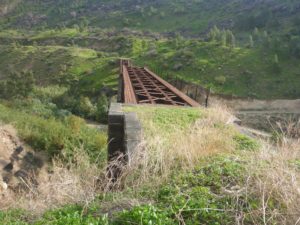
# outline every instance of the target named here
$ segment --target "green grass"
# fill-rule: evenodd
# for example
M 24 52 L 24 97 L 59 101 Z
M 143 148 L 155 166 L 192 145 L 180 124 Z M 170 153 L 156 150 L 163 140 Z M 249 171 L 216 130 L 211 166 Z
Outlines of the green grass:
M 248 205 L 238 205 L 230 196 L 223 193 L 222 188 L 225 187 L 230 188 L 245 182 L 245 165 L 238 157 L 228 156 L 218 156 L 203 159 L 193 171 L 182 173 L 175 172 L 170 182 L 164 185 L 152 196 L 154 203 L 138 206 L 120 213 L 116 220 L 116 224 L 149 224 L 149 220 L 154 224 L 174 224 L 178 223 L 179 217 L 187 224 L 231 224 L 235 217 L 235 210 L 246 213 L 249 210 Z M 258 201 L 249 195 L 247 204 L 251 204 L 252 209 L 257 209 Z M 247 196 L 240 196 L 241 199 Z
M 92 225 L 90 224 L 97 225 L 109 225 L 108 220 L 106 216 L 95 217 L 96 210 L 91 208 L 86 213 L 82 206 L 73 205 L 69 205 L 59 209 L 53 210 L 48 211 L 41 216 L 41 218 L 34 218 L 26 213 L 27 212 L 23 212 L 16 210 L 3 212 L 0 212 L 0 223 L 8 225 L 30 225 L 28 224 L 35 225 Z
M 261 147 L 260 146 L 258 142 L 254 139 L 252 139 L 244 135 L 240 134 L 238 134 L 233 138 L 234 140 L 237 144 L 237 149 L 242 150 L 250 151 L 257 150 Z
M 74 28 L 69 28 L 65 29 L 57 30 L 54 29 L 46 30 L 38 33 L 37 35 L 31 36 L 31 39 L 34 40 L 46 39 L 50 37 L 53 38 L 61 38 L 65 37 L 70 38 L 78 36 L 83 36 L 89 34 L 86 32 L 81 32 L 78 30 Z
M 197 108 L 186 107 L 162 106 L 155 107 L 150 105 L 143 105 L 141 106 L 127 106 L 123 107 L 125 112 L 136 112 L 146 132 L 149 130 L 149 126 L 153 126 L 157 129 L 161 131 L 161 133 L 168 133 L 173 131 L 175 126 L 178 129 L 186 129 L 190 127 L 194 122 L 200 118 L 202 114 L 201 109 Z
M 0 105 L 0 121 L 3 123 L 8 123 L 13 125 L 17 129 L 18 133 L 23 140 L 30 145 L 37 151 L 43 151 L 50 157 L 58 156 L 65 160 L 69 160 L 73 158 L 77 151 L 84 151 L 89 156 L 91 160 L 100 164 L 104 164 L 106 160 L 106 136 L 104 133 L 100 133 L 96 130 L 87 127 L 82 119 L 72 116 L 66 117 L 64 121 L 60 121 L 54 118 L 45 119 L 41 117 L 11 109 L 3 105 Z

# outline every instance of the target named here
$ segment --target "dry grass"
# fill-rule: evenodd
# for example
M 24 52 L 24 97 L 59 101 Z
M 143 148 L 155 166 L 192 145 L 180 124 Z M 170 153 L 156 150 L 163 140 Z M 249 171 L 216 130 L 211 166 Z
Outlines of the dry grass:
M 256 196 L 260 201 L 260 209 L 257 211 L 250 211 L 250 216 L 252 216 L 254 223 L 272 224 L 276 223 L 285 224 L 300 224 L 300 170 L 299 166 L 300 154 L 300 139 L 298 140 L 285 139 L 281 144 L 275 147 L 271 145 L 264 144 L 261 150 L 249 158 L 249 183 L 246 185 L 249 195 Z M 261 219 L 258 222 L 257 218 Z
M 0 207 L 1 210 L 16 208 L 24 209 L 36 214 L 40 214 L 49 209 L 53 209 L 59 207 L 69 204 L 74 204 L 87 205 L 92 202 L 100 191 L 98 185 L 99 176 L 103 173 L 103 168 L 99 168 L 94 164 L 90 164 L 87 156 L 80 154 L 79 153 L 76 158 L 76 163 L 64 163 L 59 160 L 53 160 L 53 163 L 50 168 L 45 168 L 41 171 L 36 179 L 39 183 L 36 185 L 27 180 L 23 180 L 23 189 L 18 192 L 9 191 L 5 193 L 5 197 L 1 200 Z M 51 169 L 50 173 L 46 170 Z M 85 151 L 77 151 L 81 152 Z
M 236 133 L 232 126 L 225 126 L 232 121 L 232 116 L 228 110 L 224 107 L 218 106 L 208 110 L 200 109 L 202 114 L 201 118 L 186 128 L 173 124 L 172 128 L 167 130 L 155 124 L 148 114 L 139 114 L 139 118 L 141 119 L 145 133 L 143 142 L 137 150 L 137 154 L 130 156 L 131 162 L 126 168 L 123 173 L 123 177 L 120 181 L 125 182 L 129 187 L 143 185 L 147 183 L 158 185 L 162 182 L 166 181 L 174 171 L 179 169 L 182 171 L 193 169 L 198 163 L 200 158 L 220 153 L 230 152 L 235 149 L 235 144 L 232 137 Z

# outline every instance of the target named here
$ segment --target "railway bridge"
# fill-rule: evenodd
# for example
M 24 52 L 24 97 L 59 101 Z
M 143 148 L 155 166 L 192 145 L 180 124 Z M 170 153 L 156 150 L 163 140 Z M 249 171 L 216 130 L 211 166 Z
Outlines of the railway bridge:
M 183 93 L 166 81 L 145 67 L 141 67 L 133 66 L 130 60 L 126 59 L 120 59 L 120 75 L 119 92 L 118 101 L 127 104 L 158 104 L 180 106 L 185 106 L 196 107 L 200 106 L 200 104 Z

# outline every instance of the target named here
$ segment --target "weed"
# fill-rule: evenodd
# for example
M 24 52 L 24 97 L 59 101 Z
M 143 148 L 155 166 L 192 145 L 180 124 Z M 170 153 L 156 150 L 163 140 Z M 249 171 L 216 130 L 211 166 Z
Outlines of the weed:
M 237 145 L 237 149 L 242 150 L 247 150 L 251 151 L 259 149 L 259 145 L 257 141 L 244 135 L 240 134 L 237 135 L 233 137 L 235 138 L 233 138 Z

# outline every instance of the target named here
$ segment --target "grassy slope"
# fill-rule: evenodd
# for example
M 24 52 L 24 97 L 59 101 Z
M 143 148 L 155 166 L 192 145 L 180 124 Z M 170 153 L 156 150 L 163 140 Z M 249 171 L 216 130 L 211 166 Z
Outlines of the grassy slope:
M 18 71 L 29 70 L 33 71 L 36 76 L 36 79 L 39 84 L 49 85 L 55 83 L 59 76 L 67 77 L 69 76 L 79 80 L 82 79 L 91 80 L 95 79 L 94 76 L 97 76 L 101 81 L 101 75 L 103 79 L 108 81 L 112 78 L 107 73 L 103 72 L 103 68 L 107 67 L 107 63 L 110 59 L 109 57 L 105 58 L 98 57 L 96 51 L 89 49 L 74 47 L 50 46 L 6 46 L 1 46 L 1 65 L 0 63 L 2 78 L 12 71 Z
M 76 149 L 84 149 L 91 160 L 97 158 L 99 159 L 99 165 L 104 165 L 106 160 L 106 134 L 98 132 L 97 130 L 88 128 L 82 119 L 72 116 L 67 117 L 63 120 L 56 119 L 55 117 L 48 118 L 46 119 L 40 116 L 36 113 L 37 115 L 32 114 L 33 108 L 31 112 L 27 112 L 23 110 L 14 109 L 0 104 L 0 122 L 6 124 L 11 124 L 18 130 L 19 136 L 36 150 L 45 152 L 49 157 L 51 159 L 58 155 L 62 159 L 67 161 L 72 159 L 76 153 Z
M 132 159 L 130 167 L 126 168 L 124 176 L 120 181 L 121 189 L 117 189 L 112 192 L 95 192 L 96 199 L 86 207 L 78 205 L 70 205 L 57 209 L 48 211 L 39 216 L 34 216 L 25 211 L 18 210 L 0 211 L 0 221 L 6 224 L 80 224 L 87 225 L 92 223 L 101 225 L 148 224 L 176 224 L 183 221 L 187 224 L 231 224 L 239 220 L 251 224 L 261 224 L 265 219 L 273 223 L 291 223 L 297 220 L 298 204 L 297 192 L 298 168 L 297 152 L 300 148 L 296 142 L 294 146 L 287 143 L 276 151 L 264 149 L 253 140 L 239 134 L 234 127 L 226 123 L 230 115 L 221 108 L 207 109 L 198 109 L 192 108 L 131 106 L 125 107 L 125 111 L 137 111 L 146 133 L 144 149 L 140 151 L 138 157 Z M 0 118 L 12 118 L 7 108 L 1 106 Z M 294 153 L 289 156 L 286 155 L 286 146 Z M 102 185 L 107 181 L 100 175 L 99 180 Z M 279 184 L 275 176 L 285 180 Z M 20 112 L 15 120 L 20 121 Z M 286 176 L 287 170 L 293 177 Z M 277 165 L 274 173 L 274 165 Z M 38 125 L 35 129 L 40 129 Z M 75 129 L 71 127 L 66 129 Z

